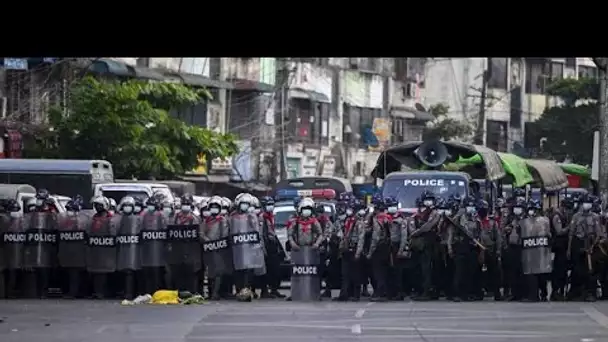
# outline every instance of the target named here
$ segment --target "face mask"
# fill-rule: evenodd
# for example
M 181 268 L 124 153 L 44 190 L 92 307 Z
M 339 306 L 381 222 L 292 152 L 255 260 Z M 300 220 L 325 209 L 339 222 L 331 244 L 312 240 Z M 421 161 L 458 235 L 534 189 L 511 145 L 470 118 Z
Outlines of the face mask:
M 250 206 L 247 210 L 248 213 L 253 213 L 255 210 L 255 208 Z
M 360 216 L 364 216 L 365 214 L 365 210 L 363 209 L 360 210 L 356 213 Z
M 147 208 L 148 211 L 155 211 L 155 209 L 156 209 L 154 205 L 148 205 Z
M 352 216 L 353 214 L 353 210 L 351 209 L 347 209 L 346 211 L 346 215 L 348 216 Z
M 212 208 L 208 208 L 210 209 L 208 210 L 210 214 L 215 215 L 219 214 L 222 210 L 220 208 L 216 207 L 210 207 Z
M 248 212 L 250 205 L 247 203 L 241 203 L 239 206 L 240 210 L 243 212 Z
M 369 210 L 370 213 L 373 213 L 374 211 L 374 207 L 370 207 Z
M 438 215 L 442 215 L 445 214 L 445 210 L 443 209 L 439 209 L 436 211 L 440 214 Z
M 583 210 L 587 211 L 591 209 L 592 207 L 592 203 L 583 203 L 582 206 Z
M 172 213 L 172 208 L 163 208 L 163 213 L 168 215 Z
M 188 212 L 192 211 L 191 210 L 191 206 L 187 205 L 182 205 L 181 207 L 181 211 Z
M 136 213 L 140 213 L 142 211 L 142 207 L 140 206 L 135 206 L 133 211 Z
M 312 210 L 308 209 L 303 209 L 302 212 L 302 216 L 305 217 L 310 217 L 312 214 Z
M 452 215 L 452 211 L 448 209 L 449 210 L 446 210 L 444 211 L 445 215 L 451 216 Z
M 523 209 L 519 207 L 515 207 L 514 209 L 513 207 L 513 214 L 518 216 L 522 214 L 523 210 Z
M 226 209 L 221 209 L 220 213 L 223 215 L 226 215 L 228 212 L 228 210 Z
M 528 210 L 528 215 L 531 216 L 535 216 L 536 213 L 535 210 Z
M 211 212 L 208 210 L 204 210 L 203 212 L 202 210 L 202 215 L 203 217 L 207 217 L 211 216 Z
M 433 200 L 424 200 L 423 203 L 424 206 L 427 207 L 431 207 L 433 204 Z
M 273 212 L 274 208 L 274 207 L 273 205 L 270 205 L 266 206 L 266 211 L 269 212 Z
M 261 209 L 257 208 L 256 209 L 255 207 L 254 212 L 256 215 L 260 213 L 261 211 Z
M 388 210 L 388 212 L 392 214 L 397 213 L 398 208 L 393 206 L 394 207 L 389 207 Z
M 466 210 L 467 214 L 471 214 L 476 213 L 476 208 L 474 207 L 469 207 L 471 206 L 467 207 L 466 206 Z
M 133 207 L 131 206 L 123 206 L 122 209 L 123 212 L 126 213 L 131 213 L 133 211 Z
M 17 218 L 21 216 L 21 213 L 19 212 L 10 212 L 10 216 L 13 218 Z

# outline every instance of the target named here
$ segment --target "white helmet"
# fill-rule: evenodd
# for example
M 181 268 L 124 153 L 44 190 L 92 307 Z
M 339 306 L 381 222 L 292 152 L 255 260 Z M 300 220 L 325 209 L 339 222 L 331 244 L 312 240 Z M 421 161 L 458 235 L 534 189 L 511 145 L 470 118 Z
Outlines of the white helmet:
M 300 213 L 302 209 L 305 208 L 309 208 L 314 210 L 315 206 L 315 203 L 313 199 L 309 197 L 305 197 L 299 202 L 298 206 L 298 210 Z
M 201 209 L 202 208 L 207 207 L 209 202 L 210 198 L 204 197 L 196 204 L 197 208 Z
M 207 205 L 207 206 L 216 205 L 220 207 L 220 208 L 224 205 L 224 201 L 225 202 L 223 198 L 218 196 L 213 196 L 208 200 Z
M 108 201 L 109 208 L 114 209 L 116 209 L 117 205 L 116 201 L 112 198 L 107 198 L 106 196 L 106 198 Z
M 242 203 L 246 203 L 250 205 L 253 205 L 255 197 L 247 193 L 238 194 L 240 195 L 235 198 L 235 203 L 236 205 L 240 205 Z
M 225 207 L 231 208 L 230 207 L 232 206 L 232 202 L 229 198 L 225 197 L 221 197 L 222 199 L 222 206 Z
M 258 208 L 262 207 L 261 206 L 260 202 L 258 198 L 252 195 L 253 201 L 252 203 L 253 207 Z
M 109 208 L 109 202 L 107 198 L 103 196 L 97 196 L 93 198 L 92 201 L 93 206 L 95 206 L 95 204 L 97 204 L 102 206 L 104 210 L 108 210 Z

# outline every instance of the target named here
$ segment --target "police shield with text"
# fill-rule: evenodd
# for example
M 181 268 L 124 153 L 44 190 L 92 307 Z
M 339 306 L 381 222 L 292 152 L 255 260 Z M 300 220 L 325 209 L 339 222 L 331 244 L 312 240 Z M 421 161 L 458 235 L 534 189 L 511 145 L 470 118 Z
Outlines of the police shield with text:
M 58 234 L 58 252 L 57 256 L 59 265 L 67 276 L 67 298 L 74 298 L 82 296 L 81 285 L 86 275 L 86 253 L 87 249 L 86 244 L 87 230 L 89 223 L 90 216 L 81 213 L 81 203 L 82 199 L 77 197 L 71 200 L 65 205 L 66 213 L 62 214 L 59 219 Z
M 552 270 L 551 247 L 550 243 L 551 239 L 550 223 L 548 219 L 542 215 L 540 202 L 536 200 L 530 200 L 527 205 L 527 217 L 520 221 L 522 250 L 522 271 L 527 280 L 527 297 L 523 300 L 538 302 L 540 293 L 540 300 L 547 301 L 547 283 L 549 275 Z
M 25 222 L 27 226 L 26 231 L 27 236 L 24 254 L 24 267 L 26 271 L 26 284 L 29 297 L 46 297 L 47 292 L 52 269 L 55 265 L 56 250 L 57 244 L 57 231 L 58 225 L 57 212 L 49 201 L 49 192 L 41 188 L 36 195 L 36 203 L 35 210 L 27 213 Z
M 171 284 L 174 289 L 189 291 L 193 293 L 198 292 L 197 279 L 197 275 L 202 266 L 201 261 L 201 248 L 199 236 L 199 228 L 200 220 L 192 213 L 193 207 L 193 200 L 191 196 L 186 193 L 181 200 L 180 211 L 175 214 L 173 224 L 167 225 L 167 262 L 168 270 L 171 280 Z
M 136 296 L 135 290 L 136 276 L 142 267 L 142 262 L 140 236 L 142 225 L 142 221 L 140 216 L 134 213 L 135 200 L 131 197 L 124 197 L 121 201 L 118 207 L 120 214 L 115 216 L 115 222 L 117 226 L 116 246 L 117 256 L 117 271 L 120 272 L 124 282 L 124 298 L 131 300 Z
M 18 280 L 22 270 L 23 264 L 23 254 L 26 240 L 25 227 L 23 220 L 23 216 L 20 212 L 21 209 L 19 204 L 16 200 L 12 199 L 6 202 L 5 207 L 5 211 L 2 215 L 0 223 L 0 235 L 2 239 L 0 246 L 0 263 L 3 267 L 0 271 L 6 269 L 5 288 L 7 298 L 16 298 L 18 289 Z
M 116 231 L 115 227 L 112 223 L 112 215 L 109 211 L 109 201 L 104 196 L 96 196 L 92 201 L 95 212 L 88 227 L 87 236 L 88 240 L 87 255 L 87 270 L 92 277 L 93 285 L 93 296 L 100 299 L 105 297 L 107 291 L 108 281 L 108 276 L 116 271 Z
M 163 272 L 166 261 L 166 249 L 165 245 L 166 239 L 166 230 L 168 219 L 168 214 L 164 212 L 162 204 L 164 199 L 162 195 L 155 194 L 146 201 L 146 210 L 142 217 L 141 241 L 142 259 L 142 273 L 144 281 L 144 293 L 153 293 L 162 287 L 163 283 Z
M 230 248 L 230 234 L 227 217 L 221 215 L 222 199 L 218 196 L 212 196 L 207 203 L 209 215 L 204 218 L 200 228 L 201 241 L 204 258 L 207 269 L 207 274 L 210 284 L 210 296 L 212 300 L 219 300 L 222 294 L 221 291 L 222 282 L 226 276 L 232 273 L 232 252 Z
M 291 247 L 291 259 L 292 263 L 291 282 L 291 300 L 298 301 L 308 301 L 320 299 L 320 293 L 321 283 L 319 266 L 320 262 L 319 248 L 324 238 L 321 226 L 317 219 L 313 215 L 315 204 L 311 198 L 304 198 L 299 203 L 297 209 L 297 217 L 290 230 L 289 235 L 289 239 Z
M 242 301 L 250 301 L 254 298 L 251 289 L 256 269 L 265 267 L 264 248 L 263 243 L 260 236 L 258 219 L 248 212 L 253 203 L 253 197 L 249 194 L 244 194 L 235 201 L 237 208 L 229 217 L 230 237 L 230 242 L 232 249 L 233 261 L 236 279 L 235 280 L 238 293 L 237 298 Z

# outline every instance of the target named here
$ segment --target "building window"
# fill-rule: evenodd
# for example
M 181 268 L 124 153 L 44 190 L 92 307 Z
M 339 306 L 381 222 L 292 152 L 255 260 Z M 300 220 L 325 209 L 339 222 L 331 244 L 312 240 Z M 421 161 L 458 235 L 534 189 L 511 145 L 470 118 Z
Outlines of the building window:
M 221 58 L 209 58 L 209 77 L 214 80 L 218 80 L 220 79 L 221 69 Z
M 141 57 L 136 59 L 136 66 L 141 67 L 149 67 L 149 59 L 151 58 L 145 57 Z
M 487 120 L 486 146 L 496 151 L 501 152 L 507 152 L 508 143 L 508 138 L 507 123 L 503 121 Z
M 576 66 L 576 58 L 565 58 L 565 66 L 568 68 L 572 68 L 573 70 Z
M 507 64 L 508 58 L 489 58 L 490 64 L 489 68 L 490 70 L 491 76 L 488 82 L 488 87 L 490 88 L 503 89 L 507 90 Z
M 528 59 L 526 62 L 526 73 L 525 92 L 528 94 L 544 94 L 547 82 L 548 75 L 545 74 L 545 63 L 540 60 L 532 60 Z
M 293 122 L 287 129 L 293 133 L 293 139 L 289 139 L 292 141 L 318 145 L 328 146 L 329 142 L 329 120 L 330 104 L 311 101 L 307 99 L 303 99 L 291 98 L 290 123 Z
M 238 136 L 242 139 L 249 139 L 257 137 L 259 134 L 260 113 L 257 107 L 258 103 L 257 100 L 258 94 L 244 91 L 235 91 L 233 90 L 230 95 L 230 105 L 227 111 L 229 116 L 228 125 L 229 132 Z
M 596 68 L 592 66 L 584 66 L 580 65 L 578 68 L 578 77 L 581 78 L 592 78 L 596 79 L 598 77 L 597 68 Z
M 552 82 L 561 79 L 563 79 L 564 71 L 564 64 L 562 63 L 556 62 L 552 62 L 550 65 L 550 81 Z

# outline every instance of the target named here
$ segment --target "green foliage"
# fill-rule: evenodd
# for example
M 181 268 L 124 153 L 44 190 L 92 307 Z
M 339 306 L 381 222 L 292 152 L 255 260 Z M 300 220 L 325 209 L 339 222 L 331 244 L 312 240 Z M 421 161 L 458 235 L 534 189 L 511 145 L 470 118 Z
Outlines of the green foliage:
M 69 111 L 67 116 L 58 108 L 52 109 L 49 114 L 49 121 L 52 128 L 37 142 L 56 157 L 84 159 L 106 159 L 113 163 L 117 179 L 134 177 L 145 179 L 153 177 L 157 179 L 170 178 L 193 169 L 197 163 L 197 156 L 202 153 L 211 158 L 218 157 L 226 157 L 236 153 L 237 149 L 234 136 L 216 133 L 208 129 L 195 126 L 189 126 L 182 121 L 169 115 L 168 110 L 195 104 L 209 96 L 207 90 L 193 90 L 183 85 L 171 83 L 150 83 L 137 80 L 122 82 L 107 81 L 86 77 L 73 86 L 70 96 Z M 41 158 L 50 154 L 39 151 Z M 36 154 L 35 150 L 29 154 Z
M 599 119 L 598 115 L 599 109 L 597 103 L 589 103 L 576 106 L 577 100 L 592 99 L 597 99 L 599 86 L 596 80 L 590 79 L 564 79 L 553 83 L 548 89 L 548 93 L 554 96 L 558 96 L 564 100 L 564 105 L 546 109 L 529 133 L 532 139 L 539 141 L 544 138 L 542 149 L 543 154 L 559 160 L 570 158 L 573 162 L 585 165 L 592 162 L 593 132 L 598 129 Z
M 599 95 L 599 84 L 597 80 L 592 78 L 583 78 L 579 79 L 568 78 L 564 79 L 560 79 L 551 83 L 547 88 L 547 94 L 559 97 L 564 101 L 566 106 L 574 107 L 578 99 L 592 99 L 597 100 Z
M 423 139 L 427 140 L 432 140 L 436 139 L 443 140 L 456 140 L 463 139 L 471 135 L 473 131 L 472 127 L 469 123 L 453 119 L 448 117 L 449 108 L 450 107 L 442 103 L 440 103 L 429 107 L 429 112 L 436 118 L 427 127 L 423 133 Z

